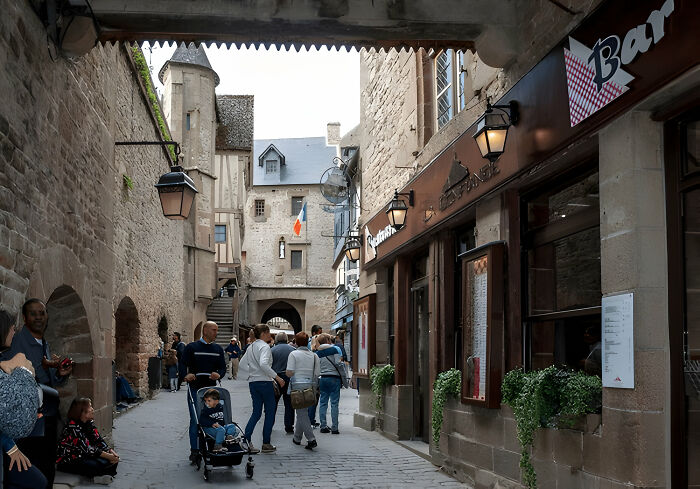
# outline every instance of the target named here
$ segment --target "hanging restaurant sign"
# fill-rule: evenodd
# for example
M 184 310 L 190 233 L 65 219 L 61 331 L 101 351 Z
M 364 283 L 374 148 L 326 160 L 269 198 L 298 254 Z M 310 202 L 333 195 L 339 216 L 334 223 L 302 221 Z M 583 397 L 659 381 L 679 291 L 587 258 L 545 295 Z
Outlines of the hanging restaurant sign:
M 572 37 L 569 37 L 569 49 L 564 48 L 567 85 L 568 89 L 571 127 L 575 126 L 582 121 L 619 97 L 629 89 L 628 84 L 635 78 L 621 67 L 630 63 L 641 53 L 645 53 L 662 39 L 665 33 L 664 23 L 674 10 L 674 0 L 666 0 L 659 10 L 652 11 L 645 22 L 629 29 L 622 41 L 618 35 L 610 35 L 604 39 L 598 39 L 591 49 Z

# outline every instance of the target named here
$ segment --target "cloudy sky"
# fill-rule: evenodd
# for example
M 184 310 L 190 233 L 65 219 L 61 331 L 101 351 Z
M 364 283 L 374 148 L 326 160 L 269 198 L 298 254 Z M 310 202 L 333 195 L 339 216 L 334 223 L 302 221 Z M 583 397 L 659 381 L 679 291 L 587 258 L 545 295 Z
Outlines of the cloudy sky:
M 225 48 L 204 48 L 212 66 L 222 80 L 216 90 L 217 94 L 252 94 L 255 98 L 255 139 L 271 138 L 325 136 L 327 122 L 341 122 L 341 134 L 345 133 L 359 123 L 359 52 L 316 50 L 296 52 L 286 51 Z M 154 47 L 150 51 L 147 45 L 143 47 L 144 54 L 152 69 L 152 76 L 158 90 L 162 89 L 156 75 L 162 66 L 171 56 L 175 49 L 175 43 L 170 46 Z

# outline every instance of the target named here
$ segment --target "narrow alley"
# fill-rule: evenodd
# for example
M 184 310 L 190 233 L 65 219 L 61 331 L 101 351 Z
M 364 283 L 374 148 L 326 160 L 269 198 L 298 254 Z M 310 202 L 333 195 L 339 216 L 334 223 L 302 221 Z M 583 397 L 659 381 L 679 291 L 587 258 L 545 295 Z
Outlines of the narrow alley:
M 315 430 L 319 446 L 313 452 L 292 444 L 290 435 L 285 434 L 283 428 L 283 407 L 279 410 L 271 441 L 277 446 L 277 454 L 260 454 L 254 457 L 255 467 L 254 477 L 250 480 L 245 478 L 244 464 L 229 469 L 216 469 L 208 483 L 203 480 L 202 473 L 188 463 L 189 450 L 187 436 L 188 419 L 185 400 L 186 392 L 184 388 L 177 393 L 161 392 L 157 398 L 131 409 L 115 420 L 113 434 L 115 448 L 121 458 L 118 474 L 109 487 L 116 489 L 169 489 L 231 486 L 277 488 L 300 487 L 347 488 L 435 488 L 439 487 L 454 488 L 467 487 L 443 473 L 428 461 L 375 432 L 369 432 L 352 426 L 352 414 L 358 410 L 358 400 L 354 389 L 343 389 L 340 404 L 340 435 L 322 434 Z M 246 381 L 224 380 L 223 385 L 231 392 L 234 420 L 244 428 L 250 414 L 251 404 Z M 260 443 L 262 425 L 261 421 L 256 428 L 252 441 Z M 106 487 L 98 485 L 76 486 L 84 489 Z

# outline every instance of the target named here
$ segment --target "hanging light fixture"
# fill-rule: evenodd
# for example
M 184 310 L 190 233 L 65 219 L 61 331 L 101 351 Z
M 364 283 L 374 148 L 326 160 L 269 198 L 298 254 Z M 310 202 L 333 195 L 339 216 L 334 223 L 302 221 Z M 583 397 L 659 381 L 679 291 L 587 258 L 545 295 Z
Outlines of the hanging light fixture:
M 409 200 L 408 205 L 412 207 L 414 206 L 414 192 L 412 189 L 406 193 L 400 193 L 395 189 L 395 194 L 387 209 L 386 213 L 389 219 L 390 225 L 397 231 L 404 227 L 408 208 L 405 201 L 399 198 L 399 196 L 408 196 Z
M 516 125 L 519 119 L 519 114 L 517 102 L 512 101 L 507 105 L 492 105 L 487 101 L 487 107 L 485 112 L 477 122 L 476 132 L 473 136 L 483 157 L 493 162 L 497 160 L 504 151 L 507 137 L 508 130 L 511 125 Z M 493 112 L 497 110 L 500 112 Z
M 158 191 L 164 216 L 170 219 L 177 220 L 184 220 L 188 218 L 197 190 L 192 179 L 185 173 L 182 167 L 178 166 L 172 166 L 169 172 L 161 176 L 158 182 L 155 186 Z
M 362 236 L 351 236 L 346 239 L 344 248 L 347 259 L 354 263 L 358 261 L 360 257 L 360 251 L 362 243 Z

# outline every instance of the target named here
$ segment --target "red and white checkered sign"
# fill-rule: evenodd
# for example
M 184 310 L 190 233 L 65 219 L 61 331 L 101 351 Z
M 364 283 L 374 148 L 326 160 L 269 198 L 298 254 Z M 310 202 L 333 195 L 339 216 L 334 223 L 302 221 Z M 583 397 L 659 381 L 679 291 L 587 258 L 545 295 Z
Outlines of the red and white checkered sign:
M 580 58 L 567 49 L 564 49 L 570 111 L 571 128 L 576 125 L 627 91 L 628 87 L 620 85 L 612 81 L 608 81 L 599 92 L 594 81 L 595 71 L 587 65 L 586 61 Z

